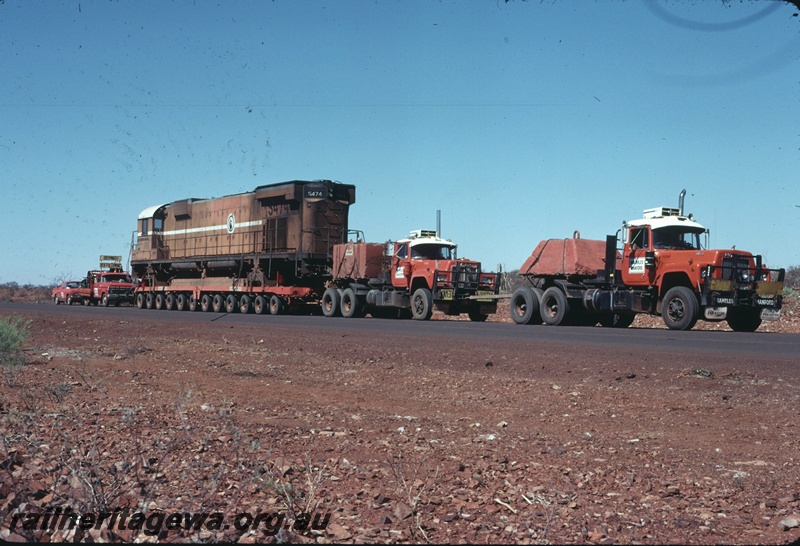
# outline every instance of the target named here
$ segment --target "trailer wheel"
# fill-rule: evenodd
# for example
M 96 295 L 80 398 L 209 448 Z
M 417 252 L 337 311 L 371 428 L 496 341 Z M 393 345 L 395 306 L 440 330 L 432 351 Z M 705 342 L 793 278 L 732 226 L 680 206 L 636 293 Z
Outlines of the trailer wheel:
M 276 295 L 272 295 L 270 299 L 269 306 L 269 310 L 271 315 L 278 315 L 282 313 L 284 309 L 284 302 L 280 297 Z
M 351 288 L 347 288 L 342 292 L 340 306 L 342 316 L 346 318 L 356 318 L 363 317 L 364 315 L 363 305 L 359 301 L 355 291 Z
M 154 295 L 151 293 L 147 293 L 145 301 L 145 305 L 147 309 L 153 309 L 155 300 Z
M 635 318 L 635 314 L 623 314 L 616 313 L 612 314 L 604 314 L 599 318 L 599 322 L 602 327 L 627 328 L 632 324 Z
M 225 302 L 224 298 L 220 294 L 216 294 L 213 298 L 212 303 L 212 308 L 215 313 L 219 313 L 223 311 Z
M 198 307 L 199 307 L 197 297 L 193 294 L 192 293 L 189 297 L 188 305 L 189 311 L 193 312 L 197 311 Z
M 695 325 L 698 317 L 698 301 L 691 289 L 683 286 L 677 286 L 669 290 L 665 296 L 662 305 L 662 318 L 669 329 L 676 330 L 689 330 Z
M 738 332 L 754 332 L 761 324 L 762 320 L 760 314 L 760 309 L 744 309 L 728 308 L 727 322 L 731 329 Z
M 255 298 L 254 303 L 254 312 L 259 315 L 264 314 L 267 308 L 267 300 L 262 296 L 260 295 Z
M 165 296 L 161 293 L 160 293 L 156 295 L 155 300 L 155 309 L 160 310 L 164 309 L 165 305 Z
M 517 324 L 542 324 L 542 316 L 540 312 L 540 303 L 543 292 L 540 288 L 523 287 L 519 287 L 512 295 L 510 302 L 510 311 L 512 320 Z
M 239 308 L 239 303 L 237 298 L 233 295 L 228 295 L 225 301 L 225 311 L 228 313 L 233 313 L 238 312 Z
M 432 295 L 430 289 L 424 288 L 418 288 L 413 294 L 411 300 L 411 308 L 412 318 L 416 320 L 429 320 L 432 314 Z
M 562 325 L 566 323 L 566 319 L 569 314 L 569 304 L 566 296 L 562 290 L 556 286 L 552 286 L 543 292 L 540 304 L 540 314 L 545 324 L 552 325 Z
M 251 309 L 251 300 L 249 296 L 243 294 L 239 300 L 239 307 L 240 313 L 245 314 L 250 313 Z
M 341 310 L 340 307 L 341 297 L 339 291 L 335 288 L 327 288 L 323 294 L 321 302 L 322 311 L 324 316 L 329 317 L 339 316 Z
M 202 311 L 204 312 L 208 312 L 211 310 L 212 302 L 211 296 L 207 294 L 203 294 L 201 298 L 201 302 L 200 306 Z
M 135 301 L 135 305 L 138 309 L 142 309 L 144 307 L 145 303 L 145 299 L 144 294 L 140 293 L 139 292 L 136 296 Z

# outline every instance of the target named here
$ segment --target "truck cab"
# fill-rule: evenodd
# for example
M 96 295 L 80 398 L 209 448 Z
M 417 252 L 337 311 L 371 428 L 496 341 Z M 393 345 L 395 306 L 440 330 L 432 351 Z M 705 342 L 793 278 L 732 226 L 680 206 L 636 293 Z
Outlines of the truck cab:
M 623 224 L 624 242 L 620 267 L 620 278 L 624 286 L 645 291 L 652 296 L 643 298 L 644 302 L 651 302 L 650 312 L 661 314 L 670 327 L 676 329 L 689 329 L 700 318 L 712 321 L 727 320 L 732 329 L 739 331 L 751 331 L 757 329 L 762 320 L 777 320 L 780 316 L 784 270 L 768 270 L 760 257 L 746 251 L 731 249 L 708 249 L 709 231 L 682 210 L 682 194 L 680 208 L 661 207 L 644 210 L 642 218 Z

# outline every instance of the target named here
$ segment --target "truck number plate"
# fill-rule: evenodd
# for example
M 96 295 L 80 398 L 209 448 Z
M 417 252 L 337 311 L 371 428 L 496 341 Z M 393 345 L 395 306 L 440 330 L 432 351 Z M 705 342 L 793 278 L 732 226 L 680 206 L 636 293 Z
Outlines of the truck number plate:
M 443 289 L 439 291 L 440 297 L 440 298 L 444 300 L 452 300 L 454 297 L 454 290 L 452 289 Z
M 761 315 L 762 320 L 772 321 L 776 321 L 780 319 L 781 309 L 765 308 L 761 312 L 760 317 Z

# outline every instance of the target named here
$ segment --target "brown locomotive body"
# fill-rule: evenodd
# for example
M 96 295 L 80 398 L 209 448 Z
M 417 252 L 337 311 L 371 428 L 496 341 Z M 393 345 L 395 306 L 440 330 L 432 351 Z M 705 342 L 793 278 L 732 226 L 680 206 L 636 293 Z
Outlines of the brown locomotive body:
M 256 187 L 255 191 L 211 199 L 186 199 L 148 208 L 140 213 L 131 258 L 133 274 L 142 281 L 135 304 L 140 307 L 172 308 L 219 307 L 248 309 L 251 304 L 261 313 L 269 306 L 270 311 L 278 312 L 288 304 L 301 303 L 317 298 L 330 274 L 332 246 L 347 240 L 349 206 L 355 202 L 355 186 L 324 181 L 292 181 Z

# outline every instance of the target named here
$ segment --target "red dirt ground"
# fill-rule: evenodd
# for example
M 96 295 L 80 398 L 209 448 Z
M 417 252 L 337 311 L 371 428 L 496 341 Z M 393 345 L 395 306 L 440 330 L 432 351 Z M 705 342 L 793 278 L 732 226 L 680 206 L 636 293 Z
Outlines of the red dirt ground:
M 800 510 L 800 373 L 784 364 L 743 357 L 703 363 L 703 369 L 672 354 L 635 355 L 624 347 L 607 350 L 550 345 L 533 355 L 513 343 L 487 347 L 485 341 L 462 339 L 447 348 L 405 336 L 400 322 L 396 334 L 322 333 L 310 344 L 307 331 L 281 326 L 232 326 L 221 321 L 197 324 L 63 316 L 44 305 L 30 312 L 29 364 L 6 371 L 0 390 L 0 435 L 4 441 L 0 468 L 0 538 L 7 540 L 116 540 L 292 542 L 614 543 L 785 544 L 800 539 L 800 528 L 794 527 Z M 274 536 L 263 529 L 165 529 L 155 536 L 120 525 L 88 530 L 25 530 L 21 515 L 67 508 L 82 513 L 144 510 L 145 515 L 221 511 L 229 525 L 235 514 L 283 514 L 289 523 L 301 512 L 331 516 L 325 529 L 280 529 Z M 798 332 L 794 309 L 787 309 L 779 330 Z M 639 327 L 664 327 L 656 321 Z

